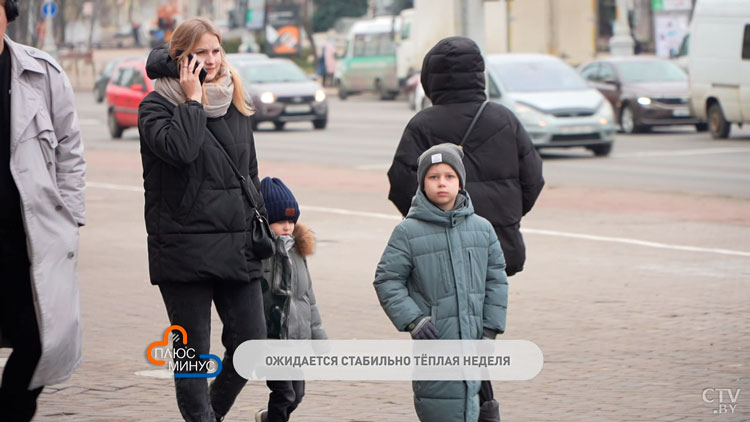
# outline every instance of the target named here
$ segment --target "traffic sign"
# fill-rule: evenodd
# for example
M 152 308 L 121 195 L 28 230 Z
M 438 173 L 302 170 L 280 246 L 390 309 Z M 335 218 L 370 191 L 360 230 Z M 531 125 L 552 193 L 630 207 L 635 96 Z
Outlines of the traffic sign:
M 55 16 L 57 9 L 57 7 L 56 3 L 52 2 L 47 2 L 42 5 L 41 10 L 42 15 L 46 18 L 51 18 Z

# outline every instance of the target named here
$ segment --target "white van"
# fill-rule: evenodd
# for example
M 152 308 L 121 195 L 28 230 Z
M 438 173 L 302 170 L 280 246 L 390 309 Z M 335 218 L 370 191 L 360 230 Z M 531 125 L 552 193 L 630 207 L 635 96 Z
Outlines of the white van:
M 708 120 L 712 136 L 717 139 L 729 137 L 731 123 L 750 123 L 750 0 L 697 0 L 690 28 L 690 41 L 688 67 L 691 94 L 690 104 L 695 116 Z

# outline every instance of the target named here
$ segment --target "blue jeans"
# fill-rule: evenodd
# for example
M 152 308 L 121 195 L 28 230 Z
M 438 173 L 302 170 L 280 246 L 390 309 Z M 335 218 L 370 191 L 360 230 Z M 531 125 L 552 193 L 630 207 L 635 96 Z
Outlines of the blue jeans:
M 233 355 L 236 348 L 246 340 L 267 338 L 260 283 L 257 279 L 248 283 L 222 282 L 161 283 L 159 287 L 172 325 L 179 325 L 185 329 L 188 337 L 187 345 L 183 344 L 181 334 L 177 331 L 173 332 L 176 338 L 173 342 L 174 348 L 190 348 L 195 350 L 195 356 L 209 353 L 210 341 L 211 303 L 213 302 L 223 323 L 222 336 L 222 343 L 225 349 L 222 372 L 216 377 L 209 387 L 206 378 L 175 378 L 176 397 L 181 414 L 186 421 L 207 422 L 215 422 L 217 418 L 226 415 L 245 384 L 247 380 L 236 373 L 233 364 Z M 175 358 L 176 362 L 191 360 Z

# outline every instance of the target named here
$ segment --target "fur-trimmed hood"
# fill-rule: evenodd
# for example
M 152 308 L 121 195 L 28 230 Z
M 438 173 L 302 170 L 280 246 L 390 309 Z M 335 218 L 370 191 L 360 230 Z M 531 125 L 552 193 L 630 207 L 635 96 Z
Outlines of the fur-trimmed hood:
M 296 246 L 301 256 L 306 257 L 313 254 L 315 249 L 315 238 L 314 234 L 307 226 L 299 222 L 295 224 L 295 228 L 293 232 L 293 237 L 294 237 Z

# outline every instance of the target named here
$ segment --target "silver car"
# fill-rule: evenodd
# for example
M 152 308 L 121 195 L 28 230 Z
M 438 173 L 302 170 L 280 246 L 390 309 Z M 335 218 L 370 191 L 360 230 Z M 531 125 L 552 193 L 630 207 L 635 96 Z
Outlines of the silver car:
M 535 54 L 503 54 L 486 56 L 489 100 L 505 105 L 515 113 L 529 134 L 536 148 L 555 148 L 584 147 L 590 150 L 597 156 L 607 156 L 611 152 L 616 130 L 613 110 L 610 104 L 598 90 L 591 88 L 573 68 L 554 56 Z
M 228 55 L 227 59 L 238 71 L 243 78 L 246 88 L 250 91 L 256 110 L 252 120 L 255 129 L 260 122 L 272 122 L 277 130 L 283 130 L 287 122 L 294 121 L 311 121 L 315 129 L 323 129 L 327 126 L 328 114 L 328 108 L 326 94 L 320 85 L 311 79 L 295 64 L 290 60 L 282 58 L 255 58 L 251 59 L 237 58 Z

